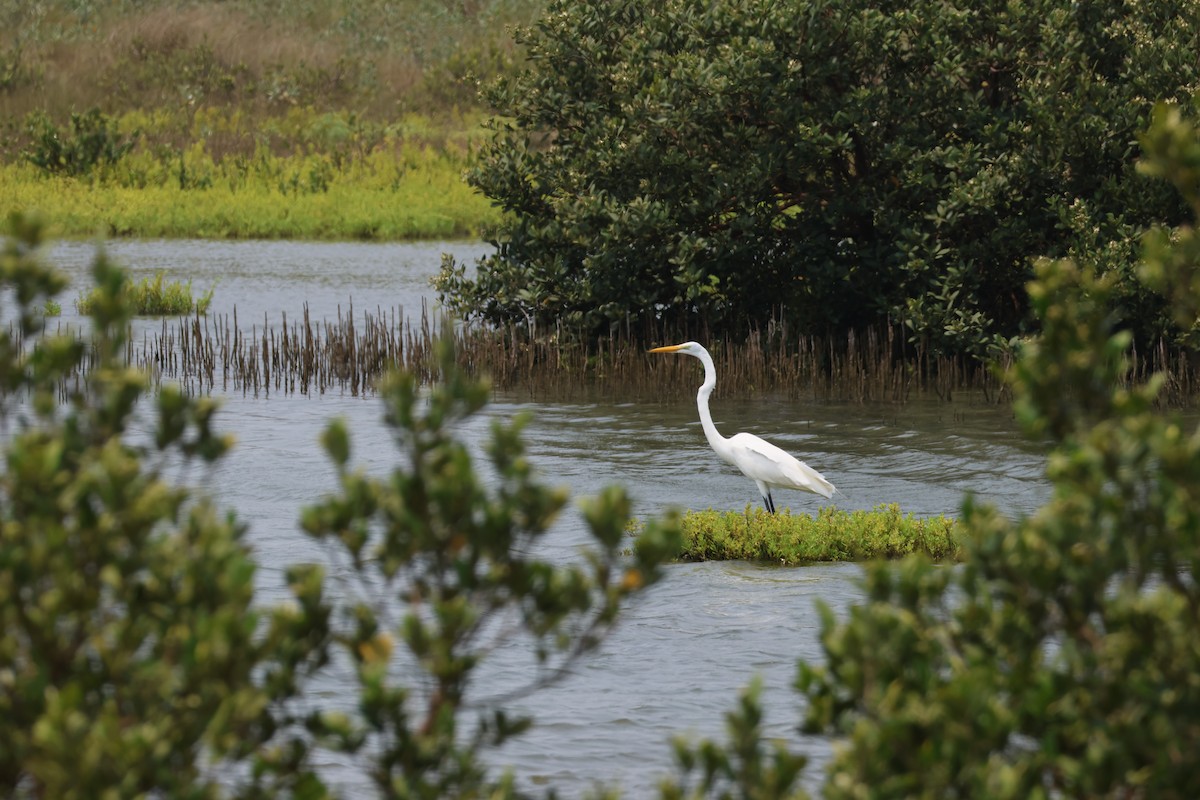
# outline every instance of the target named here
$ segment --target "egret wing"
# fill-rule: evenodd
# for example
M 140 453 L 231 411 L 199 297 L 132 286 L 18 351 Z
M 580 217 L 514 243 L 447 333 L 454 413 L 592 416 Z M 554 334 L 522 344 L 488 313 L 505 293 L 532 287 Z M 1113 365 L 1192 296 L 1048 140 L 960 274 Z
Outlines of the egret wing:
M 834 491 L 833 485 L 819 472 L 780 448 L 752 434 L 742 433 L 733 436 L 730 440 L 735 465 L 750 478 L 768 485 L 807 491 L 831 498 Z

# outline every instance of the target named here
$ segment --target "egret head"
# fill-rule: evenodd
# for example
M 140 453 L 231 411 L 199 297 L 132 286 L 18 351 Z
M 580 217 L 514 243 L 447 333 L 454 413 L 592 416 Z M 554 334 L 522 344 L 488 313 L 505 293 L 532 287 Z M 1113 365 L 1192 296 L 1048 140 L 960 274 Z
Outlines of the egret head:
M 701 353 L 706 352 L 704 347 L 694 341 L 690 341 L 685 343 L 654 348 L 648 351 L 651 353 L 680 353 L 700 357 Z

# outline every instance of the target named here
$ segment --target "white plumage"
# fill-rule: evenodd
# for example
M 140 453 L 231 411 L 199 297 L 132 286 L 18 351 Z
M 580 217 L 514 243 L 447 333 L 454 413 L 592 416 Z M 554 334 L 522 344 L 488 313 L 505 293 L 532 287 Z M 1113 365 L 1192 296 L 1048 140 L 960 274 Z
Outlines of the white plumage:
M 740 433 L 728 438 L 721 435 L 713 423 L 708 404 L 710 395 L 716 384 L 715 366 L 709 353 L 703 346 L 695 342 L 688 342 L 683 344 L 654 348 L 651 353 L 682 353 L 698 358 L 704 366 L 705 378 L 697 393 L 697 403 L 702 426 L 709 444 L 718 455 L 754 481 L 768 511 L 775 513 L 775 506 L 771 492 L 772 487 L 796 489 L 831 498 L 836 488 L 821 473 L 774 445 L 752 434 Z

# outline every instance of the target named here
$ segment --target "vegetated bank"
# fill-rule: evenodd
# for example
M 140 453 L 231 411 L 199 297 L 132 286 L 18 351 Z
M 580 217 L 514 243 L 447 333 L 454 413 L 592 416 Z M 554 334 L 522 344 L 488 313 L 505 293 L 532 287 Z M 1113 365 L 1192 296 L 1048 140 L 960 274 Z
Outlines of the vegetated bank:
M 0 213 L 38 207 L 51 218 L 59 235 L 78 236 L 346 239 L 474 238 L 497 217 L 492 205 L 461 181 L 481 118 L 476 93 L 477 83 L 511 69 L 519 55 L 509 26 L 530 21 L 543 7 L 539 0 L 429 7 L 418 3 L 357 2 L 352 13 L 330 0 L 307 0 L 283 14 L 268 4 L 244 2 L 81 4 L 52 0 L 42 4 L 15 4 L 0 15 Z
M 896 75 L 920 77 L 898 91 L 879 77 L 874 39 L 851 49 L 871 66 L 821 103 L 778 103 L 782 87 L 748 95 L 725 71 L 789 75 L 785 89 L 806 98 L 828 68 L 844 77 L 841 30 L 884 33 L 905 20 L 868 13 L 871 26 L 825 22 L 803 37 L 789 32 L 804 21 L 783 7 L 707 8 L 695 26 L 678 26 L 670 10 L 577 3 L 518 46 L 506 26 L 537 20 L 541 0 L 430 7 L 367 1 L 348 15 L 328 0 L 308 0 L 286 16 L 251 1 L 99 7 L 54 1 L 13 7 L 0 34 L 0 180 L 9 208 L 41 208 L 62 235 L 398 240 L 473 237 L 497 223 L 505 254 L 486 263 L 472 282 L 450 264 L 440 283 L 449 298 L 499 324 L 479 351 L 497 358 L 477 364 L 502 385 L 585 385 L 602 392 L 626 369 L 636 371 L 641 347 L 689 338 L 731 350 L 724 375 L 767 352 L 749 393 L 787 391 L 797 375 L 840 398 L 903 401 L 910 391 L 980 389 L 990 401 L 1006 393 L 985 362 L 1008 363 L 1034 325 L 1021 310 L 1030 256 L 1067 253 L 1122 277 L 1121 313 L 1143 332 L 1129 358 L 1132 381 L 1156 368 L 1170 371 L 1168 397 L 1190 397 L 1196 387 L 1187 341 L 1159 323 L 1162 299 L 1134 279 L 1132 252 L 1139 232 L 1152 221 L 1177 222 L 1184 206 L 1136 176 L 1133 140 L 1154 96 L 1185 96 L 1193 78 L 1191 27 L 1160 23 L 1150 7 L 1113 10 L 1114 35 L 1131 45 L 1092 58 L 1087 15 L 1047 15 L 1041 6 L 1005 9 L 1018 39 L 996 45 L 932 7 L 930 47 L 887 53 Z M 587 63 L 592 48 L 654 65 L 664 74 L 694 66 L 690 53 L 711 51 L 714 72 L 697 81 L 634 83 L 584 80 L 559 64 Z M 489 100 L 517 124 L 474 154 L 480 124 L 476 86 L 499 74 L 521 76 Z M 266 387 L 255 365 L 272 363 L 255 331 L 224 377 L 253 392 Z M 1105 101 L 1065 115 L 1054 104 L 1077 93 L 1044 91 L 1044 82 L 1077 81 L 1095 73 Z M 598 135 L 572 128 L 571 109 L 617 108 L 671 110 L 625 120 L 598 112 Z M 986 98 L 960 75 L 1024 73 L 1004 65 L 1013 60 L 1048 71 L 1011 84 L 990 82 Z M 811 113 L 848 130 L 784 140 L 796 157 L 775 158 L 778 132 L 826 129 L 804 121 Z M 366 386 L 377 367 L 352 362 L 324 370 L 331 380 Z M 1044 131 L 1022 121 L 1026 115 L 1064 123 L 1035 148 L 1007 130 Z M 652 341 L 649 326 L 622 322 L 645 311 L 685 319 Z M 944 50 L 956 61 L 955 71 L 911 69 L 906 59 Z M 743 29 L 788 45 L 759 51 L 723 45 Z M 857 126 L 855 109 L 880 92 L 885 125 Z M 629 52 L 574 34 L 576 25 L 639 44 Z M 738 110 L 740 145 L 731 148 L 722 102 Z M 708 175 L 712 208 L 696 210 L 696 177 Z M 615 105 L 588 95 L 605 87 L 634 93 Z M 657 135 L 674 114 L 696 136 Z M 1095 144 L 1066 164 L 1059 141 Z M 934 147 L 926 164 L 895 131 Z M 978 141 L 964 135 L 955 107 L 966 109 Z M 877 278 L 901 267 L 888 297 Z M 523 65 L 521 48 L 533 44 L 543 55 Z M 349 359 L 361 349 L 332 347 L 332 359 Z M 459 180 L 468 165 L 483 196 Z M 766 320 L 788 311 L 793 331 Z M 812 74 L 793 73 L 794 64 L 826 65 Z M 913 103 L 933 103 L 931 114 L 912 114 Z M 1011 213 L 1036 201 L 1036 213 Z M 850 3 L 838 15 L 864 11 Z
M 513 79 L 494 83 L 486 97 L 506 120 L 480 150 L 468 179 L 507 210 L 495 238 L 505 245 L 467 271 L 449 265 L 437 282 L 444 302 L 460 313 L 498 322 L 552 324 L 561 319 L 602 336 L 626 321 L 672 319 L 677 329 L 703 327 L 731 340 L 778 315 L 806 334 L 877 330 L 900 321 L 927 352 L 986 359 L 1040 330 L 1026 291 L 1037 258 L 1070 257 L 1115 281 L 1112 311 L 1144 354 L 1165 338 L 1171 349 L 1196 355 L 1199 342 L 1192 324 L 1172 321 L 1163 297 L 1137 268 L 1141 237 L 1150 229 L 1186 225 L 1192 210 L 1165 182 L 1151 180 L 1139 169 L 1140 141 L 1160 101 L 1175 103 L 1189 119 L 1199 85 L 1200 1 L 1087 5 L 1058 0 L 986 5 L 922 0 L 883 10 L 872 0 L 784 3 L 762 0 L 692 4 L 556 0 L 522 40 L 531 56 Z
M 679 558 L 686 561 L 740 560 L 790 565 L 829 562 L 902 558 L 913 553 L 922 553 L 937 561 L 953 561 L 960 555 L 962 530 L 955 519 L 943 516 L 919 518 L 903 513 L 897 504 L 887 504 L 869 510 L 845 511 L 832 506 L 823 507 L 816 515 L 793 514 L 787 509 L 775 514 L 748 506 L 744 512 L 707 510 L 686 512 L 682 518 L 683 543 Z
M 477 238 L 500 217 L 496 207 L 461 180 L 468 161 L 474 117 L 431 121 L 415 118 L 395 125 L 370 127 L 346 113 L 319 113 L 311 109 L 295 111 L 275 127 L 286 130 L 293 150 L 279 154 L 265 141 L 248 145 L 249 151 L 222 152 L 221 134 L 250 137 L 246 118 L 214 112 L 196 115 L 194 141 L 184 149 L 134 147 L 111 158 L 87 152 L 88 143 L 102 139 L 118 150 L 137 141 L 148 126 L 170 124 L 153 115 L 131 113 L 115 119 L 99 116 L 74 116 L 70 122 L 47 131 L 34 147 L 44 166 L 26 162 L 0 165 L 0 185 L 5 186 L 2 213 L 35 208 L 46 214 L 58 235 L 70 237 L 114 236 L 186 238 L 415 240 Z

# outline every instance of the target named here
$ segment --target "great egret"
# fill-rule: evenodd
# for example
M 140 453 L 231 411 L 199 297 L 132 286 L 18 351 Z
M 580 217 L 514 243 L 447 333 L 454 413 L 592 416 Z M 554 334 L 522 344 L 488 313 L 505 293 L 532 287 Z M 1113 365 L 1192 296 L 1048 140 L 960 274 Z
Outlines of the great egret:
M 680 353 L 696 357 L 704 366 L 705 378 L 697 393 L 697 402 L 701 423 L 706 437 L 713 450 L 725 461 L 735 466 L 755 483 L 769 513 L 775 513 L 775 507 L 770 487 L 789 488 L 812 492 L 830 499 L 836 488 L 820 473 L 779 448 L 752 434 L 742 432 L 726 439 L 718 432 L 713 422 L 709 408 L 709 397 L 716 384 L 715 366 L 709 352 L 697 342 L 687 342 L 682 344 L 653 348 L 650 353 Z

